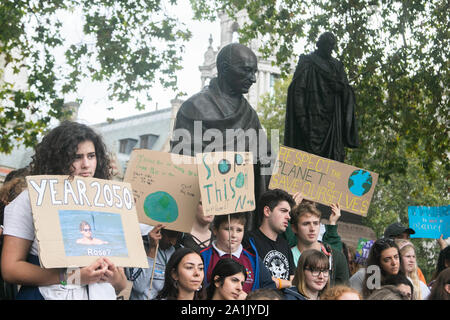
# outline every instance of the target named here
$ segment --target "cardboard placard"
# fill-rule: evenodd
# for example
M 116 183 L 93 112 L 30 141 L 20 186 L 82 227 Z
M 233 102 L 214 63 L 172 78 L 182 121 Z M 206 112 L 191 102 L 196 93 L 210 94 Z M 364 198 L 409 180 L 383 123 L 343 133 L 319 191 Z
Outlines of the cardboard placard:
M 145 224 L 154 226 L 158 224 L 164 224 L 168 230 L 190 233 L 192 228 L 200 199 L 200 193 L 198 183 L 197 167 L 194 161 L 196 158 L 164 152 L 156 151 L 145 149 L 136 149 L 132 152 L 125 175 L 124 180 L 131 183 L 136 204 L 139 222 Z
M 75 177 L 70 180 L 67 175 L 26 176 L 36 235 L 39 247 L 39 256 L 41 264 L 44 268 L 81 267 L 88 266 L 100 257 L 108 257 L 116 266 L 148 268 L 148 263 L 141 236 L 130 184 L 122 182 L 91 178 Z
M 342 210 L 366 217 L 378 178 L 378 174 L 343 163 L 318 156 L 299 150 L 280 145 L 278 157 L 269 185 L 269 189 L 274 189 L 278 188 L 284 190 L 292 195 L 299 191 L 302 193 L 305 199 L 327 205 L 334 203 L 339 203 Z
M 444 239 L 450 237 L 450 205 L 445 206 L 432 207 L 428 206 L 409 206 L 408 209 L 409 225 L 416 233 L 411 235 L 411 238 L 422 238 L 439 239 L 442 234 Z
M 254 183 L 253 162 L 253 156 L 251 152 L 213 152 L 211 153 L 198 153 L 196 157 L 198 169 L 199 183 L 202 199 L 203 210 L 205 215 L 219 215 L 250 211 L 255 209 Z
M 370 250 L 372 246 L 375 241 L 363 238 L 359 238 L 354 258 L 356 263 L 363 265 L 365 265 L 366 262 L 368 258 Z

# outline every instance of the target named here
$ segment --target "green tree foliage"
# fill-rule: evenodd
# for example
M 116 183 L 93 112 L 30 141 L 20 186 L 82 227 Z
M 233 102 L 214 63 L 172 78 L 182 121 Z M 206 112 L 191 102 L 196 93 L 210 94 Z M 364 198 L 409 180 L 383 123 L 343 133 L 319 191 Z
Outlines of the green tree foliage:
M 288 87 L 291 81 L 292 75 L 284 79 L 277 79 L 274 84 L 273 91 L 262 96 L 257 108 L 257 112 L 262 126 L 266 129 L 269 142 L 272 138 L 272 134 L 271 130 L 278 130 L 279 135 L 277 138 L 282 143 L 284 140 L 285 112 Z
M 255 38 L 263 39 L 263 46 L 260 50 L 265 57 L 274 56 L 284 75 L 292 74 L 294 66 L 289 63 L 300 54 L 313 51 L 318 37 L 323 31 L 331 31 L 337 36 L 338 44 L 335 56 L 344 63 L 351 84 L 355 90 L 358 106 L 356 111 L 361 145 L 358 149 L 348 150 L 346 162 L 355 166 L 368 169 L 380 175 L 375 195 L 365 223 L 376 231 L 377 236 L 381 236 L 387 225 L 398 220 L 407 224 L 407 207 L 414 205 L 445 205 L 449 203 L 448 180 L 450 170 L 449 157 L 449 63 L 450 59 L 449 32 L 450 8 L 447 0 L 354 0 L 350 1 L 330 0 L 285 0 L 281 1 L 263 0 L 210 0 L 205 6 L 217 6 L 232 16 L 246 8 L 249 20 L 239 28 L 240 41 L 246 43 Z M 426 260 L 419 261 L 429 277 L 434 260 L 429 258 L 435 249 L 425 241 L 420 241 L 417 248 Z M 267 101 L 265 109 L 282 107 Z M 203 9 L 203 17 L 211 18 L 211 11 Z M 271 110 L 272 114 L 281 114 L 281 110 Z M 294 50 L 296 44 L 301 44 L 300 49 Z M 268 127 L 271 119 L 264 119 Z M 270 115 L 267 111 L 259 116 Z
M 151 87 L 157 80 L 165 87 L 177 90 L 175 71 L 181 69 L 180 64 L 184 46 L 183 42 L 191 37 L 191 33 L 173 17 L 171 10 L 177 1 L 173 0 L 162 1 L 156 0 L 133 1 L 123 0 L 99 0 L 95 1 L 65 0 L 39 1 L 29 0 L 1 0 L 0 8 L 0 152 L 11 152 L 14 140 L 30 146 L 35 143 L 38 135 L 47 127 L 52 118 L 63 118 L 67 112 L 62 107 L 68 94 L 76 93 L 81 80 L 105 81 L 108 85 L 108 93 L 110 100 L 120 102 L 135 101 L 137 109 L 142 109 L 144 101 L 151 100 Z M 77 14 L 82 12 L 83 36 L 81 41 L 73 43 L 63 37 L 62 29 L 61 13 Z M 2 76 L 7 67 L 17 75 L 23 69 L 27 75 L 27 89 L 19 89 Z

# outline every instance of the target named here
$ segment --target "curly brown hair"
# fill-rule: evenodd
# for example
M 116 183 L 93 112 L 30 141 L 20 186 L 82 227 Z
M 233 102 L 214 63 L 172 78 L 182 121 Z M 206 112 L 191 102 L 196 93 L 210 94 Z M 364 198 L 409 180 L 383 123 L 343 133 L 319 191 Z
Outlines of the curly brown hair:
M 72 165 L 76 157 L 79 143 L 86 141 L 91 141 L 95 147 L 97 161 L 97 165 L 94 177 L 102 179 L 111 179 L 111 166 L 110 161 L 105 144 L 103 142 L 102 137 L 91 128 L 83 124 L 70 121 L 64 121 L 57 127 L 51 130 L 35 148 L 35 155 L 31 158 L 33 159 L 30 165 L 31 175 L 72 175 L 73 168 Z

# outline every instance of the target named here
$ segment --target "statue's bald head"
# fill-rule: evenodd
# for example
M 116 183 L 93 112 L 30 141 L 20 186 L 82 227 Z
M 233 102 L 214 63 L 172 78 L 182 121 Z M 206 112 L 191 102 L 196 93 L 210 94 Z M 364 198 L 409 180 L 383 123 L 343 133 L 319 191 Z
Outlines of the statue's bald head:
M 256 82 L 257 62 L 257 57 L 250 48 L 238 43 L 234 43 L 227 45 L 221 49 L 217 56 L 216 63 L 219 82 L 222 88 L 226 85 L 229 90 L 229 95 L 239 95 L 247 93 L 252 84 Z
M 216 64 L 218 73 L 221 74 L 225 69 L 227 65 L 232 65 L 236 64 L 240 60 L 252 55 L 256 61 L 256 57 L 252 50 L 245 46 L 239 43 L 232 43 L 223 47 L 219 52 L 216 59 Z

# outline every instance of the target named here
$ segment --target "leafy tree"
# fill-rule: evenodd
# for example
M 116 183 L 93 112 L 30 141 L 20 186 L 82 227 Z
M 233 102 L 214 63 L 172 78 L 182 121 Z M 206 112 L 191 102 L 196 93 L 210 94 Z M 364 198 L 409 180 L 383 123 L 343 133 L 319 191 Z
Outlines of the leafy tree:
M 264 94 L 261 98 L 259 105 L 258 103 L 257 111 L 261 124 L 266 129 L 269 142 L 272 139 L 271 130 L 278 130 L 279 136 L 277 137 L 282 144 L 284 140 L 285 112 L 287 95 L 287 90 L 292 78 L 291 76 L 284 79 L 277 79 L 274 83 L 273 92 Z
M 263 39 L 261 51 L 265 57 L 275 56 L 277 64 L 282 67 L 283 76 L 291 74 L 293 69 L 290 61 L 299 54 L 314 50 L 317 38 L 323 31 L 332 31 L 338 38 L 337 56 L 345 65 L 351 84 L 355 87 L 359 104 L 358 113 L 362 145 L 348 160 L 359 165 L 365 154 L 383 153 L 382 161 L 371 162 L 368 167 L 388 179 L 393 172 L 405 173 L 404 161 L 390 156 L 392 148 L 396 148 L 401 138 L 406 138 L 405 153 L 422 149 L 422 165 L 429 175 L 436 176 L 433 162 L 441 160 L 448 172 L 450 168 L 448 154 L 449 57 L 450 53 L 448 30 L 450 17 L 447 0 L 407 0 L 362 0 L 346 1 L 332 0 L 282 1 L 260 0 L 208 0 L 197 6 L 197 17 L 212 19 L 215 7 L 227 12 L 231 17 L 244 8 L 248 14 L 248 22 L 239 28 L 240 41 L 246 43 L 255 38 Z M 306 43 L 302 52 L 294 52 L 294 46 L 298 43 Z M 384 133 L 379 140 L 372 139 L 375 131 Z
M 239 11 L 245 9 L 248 14 L 248 21 L 239 28 L 240 41 L 246 43 L 255 38 L 262 39 L 263 46 L 260 50 L 265 57 L 275 56 L 284 76 L 292 74 L 293 66 L 289 63 L 296 55 L 313 51 L 318 37 L 323 31 L 331 31 L 337 36 L 338 46 L 335 56 L 343 62 L 356 95 L 358 106 L 356 111 L 361 147 L 347 151 L 347 163 L 379 173 L 379 182 L 365 224 L 375 230 L 377 236 L 381 236 L 387 225 L 398 220 L 407 224 L 407 206 L 426 205 L 435 206 L 448 204 L 449 140 L 448 121 L 449 91 L 449 59 L 450 51 L 448 31 L 450 12 L 447 0 L 358 0 L 348 1 L 330 0 L 282 1 L 260 0 L 211 0 L 203 3 L 198 17 L 212 19 L 212 11 L 205 9 L 215 6 L 233 16 Z M 429 247 L 433 241 L 415 240 L 419 251 L 426 260 L 419 261 L 428 277 L 432 268 L 435 248 Z M 301 52 L 294 51 L 296 43 L 302 43 Z M 266 129 L 270 131 L 269 124 L 273 119 L 265 119 Z M 268 104 L 266 108 L 282 108 L 276 104 Z M 272 114 L 281 114 L 283 110 L 271 110 Z M 260 112 L 261 118 L 266 116 Z
M 35 1 L 31 0 L 3 0 L 0 4 L 0 58 L 3 62 L 0 67 L 0 152 L 11 152 L 15 139 L 29 147 L 35 143 L 38 135 L 47 127 L 51 119 L 64 117 L 67 113 L 63 108 L 65 97 L 72 93 L 76 93 L 79 83 L 84 79 L 107 82 L 109 98 L 117 102 L 135 101 L 137 109 L 143 109 L 145 100 L 151 100 L 151 87 L 158 80 L 163 86 L 177 90 L 175 71 L 181 69 L 180 64 L 184 41 L 190 39 L 191 33 L 170 13 L 177 0 L 160 1 L 156 0 L 135 1 L 121 0 L 110 1 L 106 0 L 89 1 L 73 0 Z M 70 43 L 69 39 L 64 39 L 62 35 L 63 24 L 61 20 L 61 12 L 72 14 L 81 14 L 83 27 L 83 39 L 77 43 Z M 23 69 L 27 75 L 27 89 L 20 89 L 1 77 L 7 67 L 16 75 Z

